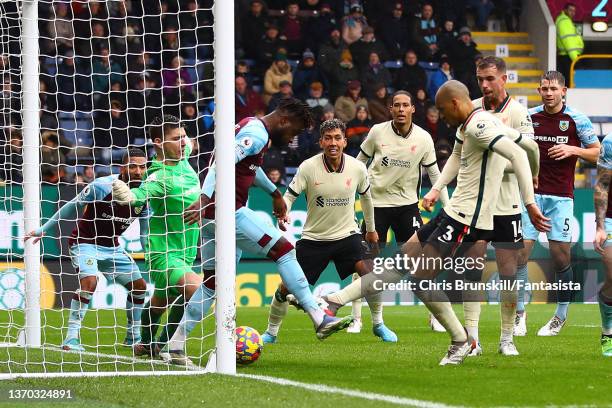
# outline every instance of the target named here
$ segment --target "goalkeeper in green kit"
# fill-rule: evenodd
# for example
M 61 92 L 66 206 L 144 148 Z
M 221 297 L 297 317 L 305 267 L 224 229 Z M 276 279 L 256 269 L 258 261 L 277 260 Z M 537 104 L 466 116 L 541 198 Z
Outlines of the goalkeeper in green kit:
M 149 222 L 148 251 L 145 258 L 150 275 L 150 280 L 155 286 L 154 294 L 145 308 L 142 318 L 142 341 L 134 346 L 134 354 L 141 356 L 155 356 L 165 344 L 183 315 L 184 305 L 202 284 L 202 277 L 193 271 L 199 240 L 200 228 L 198 224 L 187 225 L 183 221 L 183 213 L 200 195 L 200 184 L 197 174 L 188 162 L 194 142 L 188 138 L 177 117 L 165 114 L 162 118 L 156 117 L 150 126 L 150 134 L 156 153 L 140 187 L 131 189 L 124 183 L 117 179 L 113 184 L 113 200 L 121 204 L 142 205 L 147 201 L 153 214 Z M 173 305 L 170 311 L 167 323 L 157 343 L 154 341 L 162 315 L 169 305 Z M 189 364 L 189 360 L 185 357 L 184 364 Z M 178 360 L 175 355 L 174 362 Z

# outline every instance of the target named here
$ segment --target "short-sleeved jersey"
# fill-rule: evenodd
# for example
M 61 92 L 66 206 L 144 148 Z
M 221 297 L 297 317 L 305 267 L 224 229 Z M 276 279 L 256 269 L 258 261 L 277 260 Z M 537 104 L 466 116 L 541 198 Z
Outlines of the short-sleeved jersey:
M 545 111 L 543 105 L 529 109 L 535 133 L 534 140 L 538 143 L 540 151 L 540 171 L 538 181 L 538 187 L 535 192 L 541 194 L 573 198 L 574 192 L 574 179 L 577 157 L 573 156 L 562 160 L 556 160 L 548 155 L 548 150 L 558 144 L 566 144 L 578 147 L 588 145 L 598 141 L 591 122 L 587 116 L 565 105 L 558 113 L 550 114 Z
M 82 217 L 78 221 L 68 241 L 69 246 L 77 244 L 93 244 L 106 247 L 115 247 L 119 245 L 118 238 L 128 228 L 135 218 L 143 215 L 146 210 L 144 204 L 139 206 L 120 205 L 112 201 L 112 182 L 117 179 L 119 175 L 111 175 L 95 179 L 80 192 L 77 198 L 80 203 L 86 204 Z
M 372 187 L 371 191 L 374 207 L 394 207 L 415 204 L 419 201 L 422 174 L 421 166 L 429 167 L 437 163 L 433 141 L 428 132 L 413 123 L 409 131 L 404 137 L 390 120 L 373 126 L 360 148 L 362 153 L 371 159 L 368 171 Z
M 237 124 L 235 128 L 235 175 L 236 183 L 235 204 L 236 210 L 247 205 L 249 188 L 253 185 L 257 169 L 262 166 L 265 153 L 268 149 L 269 137 L 269 133 L 262 121 L 256 118 L 250 117 L 244 119 Z M 206 210 L 205 215 L 206 219 L 215 219 L 214 205 L 209 205 Z M 214 193 L 210 200 L 214 202 Z
M 597 165 L 607 170 L 612 170 L 612 133 L 610 133 L 602 141 L 600 153 Z M 609 189 L 608 196 L 608 205 L 606 213 L 606 218 L 612 218 L 612 189 Z
M 165 164 L 159 160 L 154 160 L 147 171 L 145 179 L 140 187 L 132 190 L 137 199 L 137 203 L 148 201 L 152 214 L 149 221 L 148 256 L 157 256 L 165 254 L 171 254 L 179 257 L 187 262 L 192 263 L 196 258 L 200 227 L 196 224 L 188 225 L 183 221 L 183 215 L 186 209 L 200 197 L 200 184 L 198 176 L 189 163 L 188 159 L 192 150 L 191 141 L 187 141 L 183 158 L 174 166 Z
M 462 144 L 459 173 L 457 177 L 457 185 L 445 210 L 449 216 L 465 225 L 484 230 L 493 230 L 493 217 L 507 160 L 493 151 L 495 143 L 501 138 L 509 137 L 513 140 L 519 139 L 519 132 L 504 125 L 499 119 L 480 108 L 476 108 L 457 131 L 456 142 Z
M 307 205 L 307 216 L 302 235 L 305 239 L 324 241 L 338 240 L 360 232 L 355 217 L 355 193 L 365 193 L 370 188 L 366 166 L 362 162 L 348 155 L 343 154 L 341 166 L 335 172 L 326 161 L 322 153 L 302 162 L 288 188 L 289 193 L 297 197 L 302 192 L 306 193 Z
M 533 138 L 534 131 L 528 110 L 519 102 L 512 98 L 507 93 L 507 96 L 497 109 L 490 109 L 486 106 L 484 98 L 479 98 L 473 101 L 474 108 L 480 107 L 492 114 L 501 120 L 503 124 L 518 131 L 522 137 L 526 137 Z M 495 215 L 513 215 L 521 213 L 522 209 L 520 192 L 515 174 L 513 173 L 505 173 L 502 181 L 499 198 L 496 205 Z

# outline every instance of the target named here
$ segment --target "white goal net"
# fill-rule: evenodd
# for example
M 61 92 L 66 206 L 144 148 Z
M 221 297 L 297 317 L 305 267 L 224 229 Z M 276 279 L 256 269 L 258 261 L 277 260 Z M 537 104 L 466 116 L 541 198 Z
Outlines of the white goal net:
M 231 109 L 214 109 L 224 103 L 214 85 L 222 79 L 214 67 L 223 62 L 214 50 L 224 45 L 215 37 L 213 21 L 228 15 L 233 18 L 233 3 L 208 0 L 138 1 L 35 1 L 0 2 L 0 77 L 2 84 L 0 135 L 0 378 L 57 375 L 113 375 L 118 373 L 234 371 L 236 366 L 231 335 L 234 325 L 233 266 L 216 264 L 216 271 L 224 270 L 229 278 L 217 283 L 216 312 L 214 275 L 202 284 L 200 225 L 187 225 L 182 218 L 186 209 L 198 196 L 215 144 L 215 132 L 233 132 L 233 87 L 229 90 Z M 190 321 L 184 364 L 169 363 L 158 357 L 182 320 L 191 318 L 185 307 L 191 297 L 198 297 L 204 320 Z M 129 205 L 118 200 L 117 184 L 131 193 Z M 233 67 L 233 33 L 223 59 Z M 222 194 L 233 194 L 233 186 L 217 189 L 218 203 Z M 217 328 L 219 312 L 225 315 L 221 333 Z M 217 160 L 224 150 L 217 142 Z M 233 31 L 233 21 L 224 28 Z

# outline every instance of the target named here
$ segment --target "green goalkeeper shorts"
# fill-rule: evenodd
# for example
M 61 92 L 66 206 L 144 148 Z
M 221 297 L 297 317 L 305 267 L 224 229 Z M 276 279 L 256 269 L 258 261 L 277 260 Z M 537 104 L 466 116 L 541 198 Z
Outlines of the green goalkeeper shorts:
M 192 264 L 178 256 L 170 254 L 161 254 L 150 257 L 148 262 L 150 279 L 155 287 L 154 295 L 159 298 L 178 297 L 182 293 L 179 287 L 179 281 L 188 273 L 195 273 L 193 269 Z

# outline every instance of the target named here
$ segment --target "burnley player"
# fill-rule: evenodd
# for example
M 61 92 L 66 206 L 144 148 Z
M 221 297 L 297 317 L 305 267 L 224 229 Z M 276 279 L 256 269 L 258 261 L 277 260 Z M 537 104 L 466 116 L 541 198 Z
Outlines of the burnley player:
M 349 301 L 384 289 L 383 283 L 399 282 L 409 271 L 414 292 L 423 302 L 450 334 L 451 345 L 439 365 L 461 364 L 472 348 L 465 331 L 454 312 L 443 291 L 431 290 L 429 283 L 438 273 L 439 258 L 452 256 L 457 246 L 465 241 L 490 240 L 493 227 L 493 214 L 507 159 L 511 162 L 516 172 L 522 198 L 534 223 L 539 229 L 548 230 L 547 221 L 535 204 L 529 163 L 525 152 L 506 135 L 514 135 L 516 131 L 503 125 L 500 120 L 479 108 L 474 109 L 467 88 L 461 82 L 450 80 L 442 86 L 436 96 L 436 105 L 451 126 L 459 126 L 456 143 L 461 144 L 459 173 L 457 177 L 457 186 L 448 204 L 434 219 L 417 231 L 401 249 L 402 254 L 411 259 L 421 258 L 428 261 L 401 270 L 383 265 L 382 270 L 362 276 L 359 282 L 353 282 L 341 291 L 323 297 L 332 312 Z M 445 184 L 456 175 L 448 174 L 445 166 L 438 181 L 422 201 L 425 208 L 432 208 L 440 196 L 441 184 Z
M 140 341 L 140 329 L 142 309 L 146 293 L 146 284 L 135 262 L 119 244 L 118 238 L 130 225 L 134 219 L 139 217 L 141 230 L 141 241 L 147 234 L 147 210 L 144 204 L 136 206 L 124 205 L 115 205 L 112 200 L 111 190 L 113 181 L 119 180 L 135 188 L 139 185 L 146 170 L 147 159 L 145 154 L 141 149 L 130 148 L 124 155 L 120 174 L 97 178 L 84 188 L 74 199 L 67 203 L 46 222 L 41 228 L 26 235 L 25 240 L 33 238 L 34 244 L 62 220 L 76 219 L 80 210 L 84 209 L 82 217 L 77 220 L 77 224 L 68 241 L 72 264 L 78 274 L 79 284 L 71 302 L 67 333 L 62 346 L 63 350 L 85 351 L 80 342 L 80 328 L 97 285 L 97 272 L 100 271 L 108 281 L 113 281 L 125 287 L 129 291 L 126 305 L 127 323 L 127 333 L 123 344 L 131 345 Z
M 298 196 L 303 192 L 307 199 L 307 213 L 301 239 L 296 243 L 296 257 L 310 285 L 315 285 L 324 269 L 333 261 L 339 277 L 343 280 L 355 273 L 361 276 L 367 274 L 370 270 L 364 262 L 365 251 L 355 214 L 355 195 L 359 194 L 365 222 L 365 240 L 372 245 L 378 246 L 378 236 L 374 223 L 374 209 L 370 192 L 370 185 L 366 166 L 358 160 L 343 153 L 347 143 L 345 133 L 346 127 L 344 123 L 336 118 L 321 123 L 319 144 L 323 152 L 301 163 L 295 176 L 284 194 L 284 199 L 287 204 L 287 214 Z M 262 336 L 264 343 L 275 343 L 281 323 L 288 310 L 287 289 L 282 282 L 272 299 L 267 330 Z M 397 342 L 397 335 L 383 324 L 381 300 L 378 294 L 367 299 L 371 312 L 374 335 L 387 342 Z M 288 218 L 279 219 L 279 225 L 283 230 Z
M 574 177 L 577 158 L 596 164 L 600 148 L 600 144 L 588 117 L 564 104 L 563 99 L 567 90 L 564 76 L 556 71 L 550 71 L 542 76 L 538 90 L 541 96 L 543 104 L 529 110 L 535 131 L 534 140 L 538 143 L 540 151 L 540 170 L 536 190 L 536 200 L 544 215 L 552 219 L 552 230 L 547 234 L 552 262 L 555 272 L 555 281 L 571 282 L 573 278 L 570 256 L 573 215 Z M 570 290 L 558 290 L 557 295 L 557 307 L 553 317 L 537 332 L 538 336 L 557 336 L 566 322 L 568 308 L 572 295 Z M 527 262 L 539 233 L 533 226 L 524 212 L 522 217 L 525 246 L 520 252 L 516 279 L 524 283 L 528 278 Z M 517 313 L 514 335 L 521 336 L 526 335 L 526 315 L 524 303 L 524 285 L 519 285 Z
M 351 315 L 341 319 L 327 316 L 317 303 L 310 290 L 308 283 L 298 262 L 293 245 L 283 237 L 278 229 L 266 222 L 247 206 L 248 190 L 254 184 L 268 192 L 273 198 L 274 214 L 280 219 L 285 218 L 287 208 L 282 196 L 276 187 L 267 177 L 261 167 L 264 155 L 271 143 L 277 146 L 286 145 L 298 134 L 313 124 L 309 108 L 305 103 L 293 98 L 283 100 L 277 109 L 260 119 L 246 118 L 236 126 L 235 147 L 236 182 L 236 256 L 238 262 L 243 251 L 267 256 L 276 263 L 284 285 L 296 298 L 313 322 L 317 338 L 324 339 L 336 332 L 347 327 L 353 319 Z M 183 352 L 186 338 L 193 328 L 203 319 L 211 305 L 215 286 L 215 209 L 214 198 L 216 171 L 213 164 L 204 181 L 200 197 L 185 211 L 184 218 L 186 223 L 194 225 L 202 220 L 203 245 L 202 256 L 204 260 L 203 267 L 205 279 L 204 284 L 189 302 L 183 317 L 176 332 L 168 344 L 171 355 Z
M 437 164 L 435 149 L 431 135 L 413 122 L 412 118 L 415 109 L 410 92 L 399 90 L 392 95 L 390 109 L 392 120 L 374 125 L 361 145 L 357 159 L 368 165 L 368 171 L 372 188 L 372 197 L 374 205 L 374 217 L 380 245 L 385 246 L 389 227 L 393 230 L 398 247 L 407 241 L 423 224 L 418 206 L 422 175 L 422 168 L 426 170 L 432 184 L 437 181 L 440 173 Z M 358 332 L 361 327 L 360 313 L 361 309 L 360 302 L 353 302 L 353 313 L 355 321 L 348 331 Z M 442 204 L 446 206 L 448 195 L 445 188 L 442 192 Z M 357 309 L 354 304 L 360 305 Z
M 597 168 L 598 177 L 594 190 L 594 201 L 596 220 L 596 237 L 594 241 L 595 248 L 602 256 L 606 271 L 604 283 L 599 292 L 599 304 L 602 321 L 602 330 L 601 343 L 603 356 L 608 357 L 612 357 L 612 201 L 610 198 L 610 184 L 612 180 L 612 133 L 606 136 L 603 140 Z

